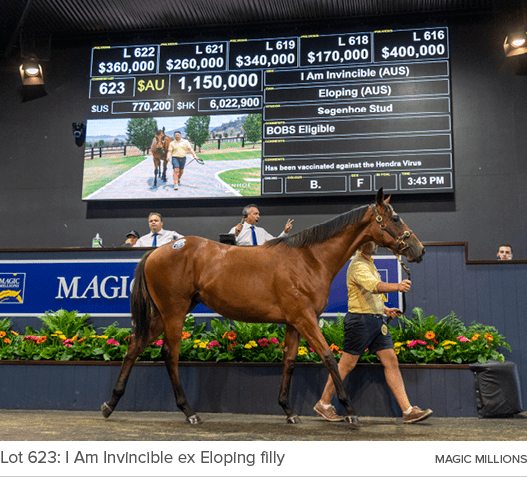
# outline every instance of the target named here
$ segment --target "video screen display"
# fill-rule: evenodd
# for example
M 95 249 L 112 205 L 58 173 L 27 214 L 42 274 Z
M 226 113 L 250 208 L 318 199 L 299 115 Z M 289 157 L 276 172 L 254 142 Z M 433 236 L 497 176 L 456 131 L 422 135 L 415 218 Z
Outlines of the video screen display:
M 185 199 L 199 198 L 364 195 L 383 187 L 387 193 L 453 192 L 452 125 L 448 27 L 436 27 L 280 38 L 226 40 L 222 41 L 95 47 L 92 51 L 82 199 L 87 200 Z M 167 150 L 187 157 L 174 163 L 183 172 L 177 186 L 172 159 Z

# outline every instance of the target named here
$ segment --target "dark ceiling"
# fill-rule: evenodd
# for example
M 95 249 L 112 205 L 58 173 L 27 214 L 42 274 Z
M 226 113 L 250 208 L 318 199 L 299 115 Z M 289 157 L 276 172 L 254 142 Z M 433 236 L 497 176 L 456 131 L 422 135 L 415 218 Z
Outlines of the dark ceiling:
M 146 32 L 220 26 L 247 26 L 253 24 L 273 24 L 283 22 L 309 22 L 358 17 L 398 16 L 416 14 L 449 13 L 489 13 L 505 4 L 515 7 L 526 0 L 148 0 L 0 0 L 1 41 L 0 50 L 2 56 L 7 57 L 20 48 L 20 36 L 31 37 L 38 33 L 42 37 L 68 39 L 106 34 Z

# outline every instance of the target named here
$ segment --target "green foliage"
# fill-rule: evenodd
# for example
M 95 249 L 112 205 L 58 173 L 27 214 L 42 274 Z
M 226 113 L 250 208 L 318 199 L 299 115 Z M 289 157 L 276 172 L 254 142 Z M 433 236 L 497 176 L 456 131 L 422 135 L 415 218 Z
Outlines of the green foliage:
M 153 118 L 133 118 L 129 120 L 127 127 L 127 142 L 135 146 L 144 152 L 148 150 L 151 147 L 154 136 L 157 129 L 157 121 Z
M 510 346 L 493 326 L 487 326 L 474 322 L 467 328 L 456 316 L 453 312 L 439 321 L 433 316 L 425 316 L 421 308 L 414 308 L 412 318 L 401 317 L 396 328 L 389 327 L 396 353 L 401 363 L 415 363 L 419 364 L 432 363 L 465 363 L 476 362 L 485 363 L 490 360 L 504 361 L 504 355 L 497 350 L 501 348 L 511 351 Z
M 255 143 L 260 141 L 262 137 L 262 114 L 248 114 L 243 121 L 243 127 L 248 141 Z
M 69 338 L 79 333 L 86 324 L 89 318 L 88 314 L 79 317 L 76 311 L 69 312 L 62 309 L 55 312 L 46 312 L 44 316 L 40 317 L 40 319 L 48 331 L 59 332 Z
M 0 359 L 59 360 L 83 360 L 122 361 L 133 336 L 130 328 L 120 328 L 116 322 L 97 333 L 88 321 L 88 315 L 79 316 L 77 312 L 60 311 L 49 312 L 40 318 L 43 324 L 39 332 L 27 326 L 24 335 L 12 330 L 12 321 L 8 318 L 0 321 Z M 468 328 L 452 313 L 440 320 L 432 316 L 426 316 L 420 308 L 414 308 L 412 318 L 401 317 L 397 327 L 388 326 L 400 363 L 465 363 L 476 362 L 485 363 L 490 360 L 504 361 L 504 356 L 498 349 L 512 350 L 495 327 L 473 322 Z M 280 362 L 283 357 L 285 328 L 279 324 L 269 323 L 251 323 L 214 319 L 210 323 L 210 329 L 205 330 L 206 323 L 196 324 L 193 315 L 188 315 L 183 327 L 180 349 L 180 361 L 217 361 Z M 319 324 L 323 335 L 337 359 L 341 358 L 344 335 L 344 324 L 342 315 L 338 315 L 336 321 L 319 320 Z M 139 360 L 157 360 L 162 357 L 163 335 L 149 345 L 140 356 Z M 297 361 L 320 362 L 320 358 L 302 337 L 298 350 Z M 378 362 L 377 356 L 367 350 L 361 358 L 361 362 Z
M 185 124 L 185 128 L 186 134 L 191 142 L 192 142 L 201 149 L 201 147 L 209 138 L 210 133 L 209 132 L 210 116 L 196 116 L 194 117 L 190 117 Z

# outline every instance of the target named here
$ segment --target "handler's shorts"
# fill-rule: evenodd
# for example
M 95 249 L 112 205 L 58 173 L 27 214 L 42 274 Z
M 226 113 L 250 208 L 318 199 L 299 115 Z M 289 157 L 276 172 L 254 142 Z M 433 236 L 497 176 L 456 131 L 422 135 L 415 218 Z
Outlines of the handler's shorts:
M 174 169 L 182 169 L 182 171 L 185 167 L 186 161 L 186 156 L 184 157 L 175 157 L 173 156 L 171 161 Z
M 344 338 L 343 351 L 353 355 L 362 355 L 367 348 L 373 353 L 385 349 L 393 349 L 393 341 L 387 329 L 386 317 L 382 315 L 364 314 L 352 313 L 348 312 L 344 319 L 345 336 Z M 385 330 L 387 334 L 383 334 L 383 325 L 386 326 Z

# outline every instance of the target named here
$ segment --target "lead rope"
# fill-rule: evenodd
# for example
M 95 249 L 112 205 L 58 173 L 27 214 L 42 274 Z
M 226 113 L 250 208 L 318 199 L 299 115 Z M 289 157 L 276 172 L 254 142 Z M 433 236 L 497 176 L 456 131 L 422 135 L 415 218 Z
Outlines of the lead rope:
M 396 257 L 398 261 L 404 270 L 407 276 L 407 279 L 411 281 L 411 274 L 409 269 L 406 265 L 402 260 L 398 254 L 395 254 Z M 406 311 L 406 294 L 404 291 L 402 294 L 402 309 L 401 313 L 404 314 Z

